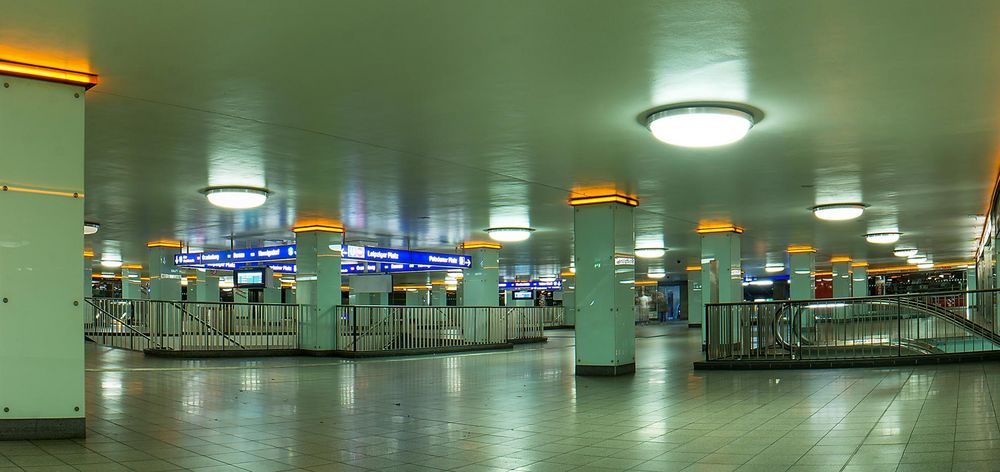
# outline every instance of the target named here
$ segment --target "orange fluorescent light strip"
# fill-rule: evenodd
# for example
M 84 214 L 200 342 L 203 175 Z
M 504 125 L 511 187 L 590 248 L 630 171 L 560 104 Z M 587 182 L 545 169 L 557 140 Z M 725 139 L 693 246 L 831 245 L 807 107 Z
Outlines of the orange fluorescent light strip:
M 850 262 L 853 260 L 849 257 L 845 256 L 836 256 L 838 257 L 833 257 L 830 262 L 833 263 Z
M 562 277 L 571 277 L 575 276 L 575 272 L 565 271 L 564 271 L 559 274 Z
M 793 245 L 787 247 L 786 251 L 790 254 L 803 253 L 814 253 L 818 251 L 816 249 L 810 246 L 805 246 Z
M 83 252 L 83 256 L 86 257 L 94 257 L 94 252 L 92 251 L 86 250 Z
M 41 80 L 83 86 L 86 90 L 98 84 L 98 80 L 97 75 L 86 73 L 10 61 L 0 60 L 0 74 L 17 76 Z
M 702 267 L 697 265 L 691 265 L 693 266 L 688 266 L 686 267 L 686 271 L 701 271 L 702 269 Z
M 638 281 L 634 282 L 634 285 L 654 285 L 658 284 L 658 280 L 647 280 L 645 281 Z
M 610 195 L 591 197 L 583 197 L 571 198 L 569 202 L 571 206 L 577 206 L 597 204 L 608 203 L 619 203 L 635 207 L 639 205 L 639 201 L 637 199 L 618 194 Z
M 342 233 L 346 232 L 342 226 L 321 225 L 317 224 L 312 225 L 308 225 L 293 227 L 292 230 L 293 233 L 308 232 L 321 232 Z
M 482 248 L 489 249 L 496 249 L 498 250 L 502 248 L 502 245 L 496 243 L 486 242 L 466 242 L 461 245 L 461 249 L 478 249 Z
M 852 267 L 868 267 L 868 263 L 866 262 L 856 262 L 849 265 Z
M 81 192 L 72 192 L 38 189 L 5 185 L 3 185 L 0 189 L 5 192 L 9 191 L 12 192 L 36 194 L 43 195 L 58 196 L 74 198 L 83 198 L 84 194 Z
M 128 265 L 122 265 L 121 268 L 124 269 L 142 269 L 142 265 L 138 264 L 130 264 Z
M 699 234 L 730 233 L 743 234 L 744 228 L 733 225 L 724 225 L 722 226 L 702 226 L 697 228 L 696 231 Z
M 145 245 L 149 248 L 163 247 L 170 248 L 180 248 L 184 245 L 179 241 L 154 241 L 150 242 Z

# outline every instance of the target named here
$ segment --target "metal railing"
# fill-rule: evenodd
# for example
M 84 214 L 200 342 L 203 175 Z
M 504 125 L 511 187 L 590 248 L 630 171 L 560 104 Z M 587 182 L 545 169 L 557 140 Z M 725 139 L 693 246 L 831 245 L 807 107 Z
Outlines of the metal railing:
M 707 304 L 705 321 L 706 337 L 706 360 L 813 360 L 915 356 L 992 351 L 1000 350 L 1000 336 L 997 332 L 1000 297 L 998 289 L 853 298 Z
M 159 349 L 183 351 L 188 350 L 284 350 L 298 348 L 298 323 L 304 306 L 254 303 L 193 302 L 100 298 L 87 298 L 88 310 L 84 328 L 86 335 L 98 343 L 132 350 Z
M 543 323 L 543 327 L 560 327 L 565 326 L 565 312 L 566 308 L 562 306 L 548 306 L 544 307 L 536 307 L 542 311 Z
M 545 316 L 560 307 L 411 307 L 389 306 L 337 306 L 337 350 L 363 352 L 425 350 L 439 348 L 494 344 L 542 339 Z

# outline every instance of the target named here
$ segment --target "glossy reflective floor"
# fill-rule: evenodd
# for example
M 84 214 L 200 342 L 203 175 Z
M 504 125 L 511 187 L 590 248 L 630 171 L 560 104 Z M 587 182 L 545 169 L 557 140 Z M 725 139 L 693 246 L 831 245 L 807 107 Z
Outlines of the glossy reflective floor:
M 90 471 L 194 469 L 203 471 L 356 470 L 433 471 L 547 470 L 744 471 L 899 471 L 1000 470 L 1000 435 L 996 413 L 1000 398 L 1000 362 L 905 368 L 732 372 L 694 372 L 690 363 L 699 356 L 697 331 L 678 325 L 639 327 L 637 374 L 622 378 L 574 378 L 572 331 L 554 331 L 546 345 L 529 345 L 513 351 L 384 360 L 349 361 L 317 358 L 191 361 L 148 359 L 134 353 L 88 345 L 88 439 L 75 441 L 0 442 L 0 470 Z

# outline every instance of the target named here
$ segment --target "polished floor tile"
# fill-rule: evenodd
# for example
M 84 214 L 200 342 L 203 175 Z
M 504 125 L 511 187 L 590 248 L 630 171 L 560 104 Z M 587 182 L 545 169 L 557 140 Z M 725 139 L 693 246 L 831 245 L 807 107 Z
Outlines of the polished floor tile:
M 1000 362 L 897 368 L 712 372 L 693 371 L 690 364 L 700 356 L 698 333 L 681 324 L 640 326 L 636 375 L 617 378 L 578 378 L 573 375 L 573 332 L 549 331 L 550 342 L 507 351 L 368 360 L 309 358 L 178 360 L 147 358 L 138 353 L 87 345 L 88 438 L 82 441 L 0 441 L 0 471 L 314 471 L 498 471 L 841 471 L 1000 470 L 1000 428 L 996 409 L 1000 403 Z

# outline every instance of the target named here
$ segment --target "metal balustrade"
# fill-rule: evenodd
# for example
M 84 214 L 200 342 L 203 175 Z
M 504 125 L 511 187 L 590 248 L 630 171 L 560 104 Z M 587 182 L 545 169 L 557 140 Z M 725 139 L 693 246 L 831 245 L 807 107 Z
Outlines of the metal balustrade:
M 1000 336 L 997 332 L 1000 310 L 997 290 L 970 291 L 850 298 L 761 302 L 707 304 L 705 321 L 706 337 L 706 361 L 723 360 L 729 361 L 857 359 L 983 352 L 1000 350 Z
M 176 351 L 259 350 L 293 350 L 299 348 L 300 322 L 314 314 L 311 306 L 251 303 L 199 302 L 88 298 L 85 334 L 99 344 L 140 351 L 150 349 Z M 466 346 L 502 344 L 543 339 L 544 326 L 563 324 L 563 307 L 412 307 L 390 306 L 338 306 L 324 316 L 335 316 L 336 350 L 359 352 L 411 351 Z
M 203 350 L 285 350 L 298 348 L 298 325 L 304 306 L 275 304 L 211 302 L 193 302 L 99 298 L 88 298 L 88 317 L 85 322 L 85 334 L 97 343 L 134 350 L 159 349 L 180 351 Z
M 543 338 L 544 321 L 548 307 L 410 307 L 388 306 L 337 306 L 336 310 L 337 316 L 337 349 L 343 351 L 362 352 L 424 350 L 453 347 L 498 344 L 512 342 L 536 340 Z

